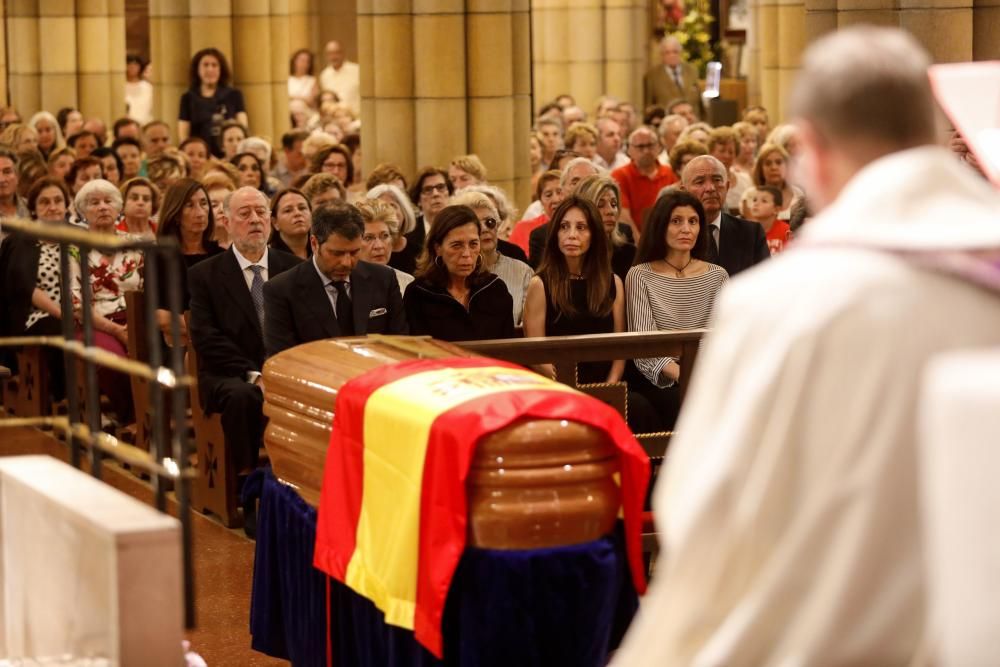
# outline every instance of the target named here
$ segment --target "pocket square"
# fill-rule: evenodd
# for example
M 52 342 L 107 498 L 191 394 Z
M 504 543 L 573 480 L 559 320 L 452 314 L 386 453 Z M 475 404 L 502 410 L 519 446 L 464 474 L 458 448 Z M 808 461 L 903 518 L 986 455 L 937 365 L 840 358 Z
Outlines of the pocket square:
M 381 308 L 377 308 L 370 311 L 368 317 L 371 318 L 387 314 L 387 309 L 383 307 Z

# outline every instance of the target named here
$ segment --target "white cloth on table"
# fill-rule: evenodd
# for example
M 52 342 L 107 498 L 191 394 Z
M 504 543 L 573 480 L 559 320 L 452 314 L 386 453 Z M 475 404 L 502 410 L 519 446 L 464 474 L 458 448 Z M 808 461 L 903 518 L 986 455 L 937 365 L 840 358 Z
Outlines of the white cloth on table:
M 916 436 L 919 382 L 928 359 L 939 352 L 1000 344 L 1000 297 L 958 279 L 930 271 L 904 259 L 901 251 L 1000 248 L 1000 197 L 943 149 L 924 147 L 878 159 L 856 175 L 830 207 L 805 226 L 794 248 L 739 275 L 720 296 L 710 336 L 703 345 L 667 460 L 654 491 L 654 511 L 663 552 L 652 585 L 613 664 L 631 667 L 649 665 L 907 665 L 921 660 L 925 643 L 924 576 Z

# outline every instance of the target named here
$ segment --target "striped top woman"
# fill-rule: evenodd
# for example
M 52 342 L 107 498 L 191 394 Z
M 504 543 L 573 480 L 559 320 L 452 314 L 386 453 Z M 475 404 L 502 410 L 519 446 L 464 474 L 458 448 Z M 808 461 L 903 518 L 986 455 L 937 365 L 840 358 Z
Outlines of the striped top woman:
M 678 191 L 661 197 L 653 209 L 636 253 L 636 264 L 628 271 L 625 287 L 628 305 L 628 327 L 630 331 L 656 331 L 704 328 L 709 324 L 711 312 L 719 291 L 729 278 L 725 270 L 705 260 L 710 228 L 705 222 L 704 210 L 698 199 L 686 192 Z M 680 365 L 675 357 L 636 359 L 634 363 L 643 376 L 656 387 L 673 386 L 680 376 Z

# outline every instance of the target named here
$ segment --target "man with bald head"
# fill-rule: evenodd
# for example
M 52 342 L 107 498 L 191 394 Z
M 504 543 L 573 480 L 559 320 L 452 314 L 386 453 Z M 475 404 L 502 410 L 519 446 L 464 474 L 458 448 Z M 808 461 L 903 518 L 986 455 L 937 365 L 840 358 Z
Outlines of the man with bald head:
M 264 427 L 262 410 L 261 369 L 266 356 L 263 335 L 265 313 L 263 287 L 267 281 L 302 261 L 290 253 L 268 247 L 270 212 L 267 198 L 256 188 L 244 187 L 229 194 L 224 203 L 225 225 L 232 243 L 230 249 L 195 265 L 189 271 L 191 322 L 191 339 L 199 360 L 199 387 L 204 410 L 208 413 L 220 413 L 227 446 L 236 473 L 250 472 L 256 465 Z
M 624 222 L 632 223 L 637 238 L 641 233 L 646 212 L 651 209 L 661 189 L 676 182 L 677 176 L 670 167 L 659 164 L 658 157 L 661 147 L 657 131 L 649 126 L 641 126 L 630 134 L 628 141 L 628 154 L 630 162 L 612 172 L 612 176 L 619 185 L 621 192 L 621 215 Z
M 682 187 L 700 200 L 705 210 L 706 220 L 710 230 L 708 261 L 723 267 L 731 277 L 770 256 L 763 227 L 759 224 L 747 221 L 724 212 L 724 205 L 729 188 L 728 171 L 722 162 L 713 156 L 694 157 L 685 167 L 682 174 Z
M 704 343 L 652 501 L 662 550 L 652 585 L 613 665 L 720 665 L 724 666 L 990 664 L 997 658 L 941 660 L 939 614 L 927 569 L 941 553 L 927 554 L 928 479 L 918 446 L 926 377 L 931 361 L 967 350 L 1000 347 L 1000 294 L 990 278 L 1000 240 L 1000 195 L 936 142 L 936 107 L 928 78 L 929 55 L 913 36 L 898 29 L 857 26 L 830 33 L 806 49 L 788 107 L 800 133 L 799 176 L 817 213 L 796 237 L 793 248 L 727 284 L 716 301 L 711 335 Z M 954 544 L 956 563 L 983 551 L 983 543 Z M 945 628 L 967 619 L 949 614 Z M 988 631 L 981 646 L 996 646 Z
M 322 91 L 330 91 L 335 93 L 341 102 L 353 111 L 355 115 L 360 114 L 360 72 L 358 64 L 347 60 L 342 47 L 338 41 L 332 40 L 325 45 L 325 53 L 328 64 L 321 72 L 319 78 L 319 84 Z
M 644 75 L 644 106 L 659 105 L 665 107 L 677 100 L 684 100 L 690 103 L 695 114 L 701 115 L 702 104 L 698 73 L 695 67 L 683 60 L 683 49 L 676 37 L 667 36 L 660 43 L 661 64 L 653 67 Z

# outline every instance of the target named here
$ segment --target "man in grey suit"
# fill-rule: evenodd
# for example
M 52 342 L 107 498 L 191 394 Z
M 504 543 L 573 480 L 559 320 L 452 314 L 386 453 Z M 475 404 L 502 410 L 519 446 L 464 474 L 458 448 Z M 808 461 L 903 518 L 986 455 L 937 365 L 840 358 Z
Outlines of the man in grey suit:
M 698 72 L 694 66 L 682 60 L 682 46 L 675 37 L 667 36 L 661 41 L 660 48 L 662 63 L 649 70 L 644 77 L 644 94 L 645 106 L 658 105 L 665 107 L 678 100 L 684 100 L 690 103 L 699 117 L 703 116 L 701 93 Z
M 348 204 L 337 203 L 314 210 L 311 232 L 312 258 L 264 285 L 264 304 L 265 310 L 264 341 L 268 357 L 296 345 L 315 340 L 343 336 L 362 336 L 370 333 L 407 334 L 408 329 L 397 280 L 393 269 L 359 260 L 362 241 L 363 222 L 357 208 Z

